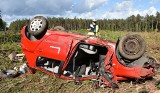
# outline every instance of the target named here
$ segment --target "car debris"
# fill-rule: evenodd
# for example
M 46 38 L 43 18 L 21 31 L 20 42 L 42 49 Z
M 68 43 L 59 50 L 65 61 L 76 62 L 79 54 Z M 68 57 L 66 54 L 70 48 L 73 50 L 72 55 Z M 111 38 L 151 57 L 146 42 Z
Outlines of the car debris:
M 59 28 L 48 30 L 48 22 L 43 16 L 37 16 L 30 20 L 28 25 L 23 27 L 21 31 L 21 44 L 23 52 L 27 60 L 26 64 L 30 70 L 30 72 L 34 72 L 37 70 L 41 71 L 52 76 L 67 80 L 72 80 L 76 82 L 86 80 L 92 80 L 98 83 L 100 87 L 106 86 L 114 88 L 118 88 L 118 81 L 136 79 L 143 79 L 147 78 L 152 77 L 157 73 L 155 69 L 157 68 L 157 61 L 153 58 L 145 54 L 146 46 L 144 39 L 140 36 L 136 34 L 130 34 L 118 39 L 116 44 L 108 41 L 103 40 L 95 36 L 91 36 L 69 33 L 66 31 Z
M 19 75 L 18 71 L 17 71 L 13 69 L 8 69 L 6 70 L 0 70 L 0 79 L 13 78 L 14 78 Z
M 27 68 L 28 68 L 25 62 L 23 65 L 22 63 L 22 65 L 18 67 L 14 67 L 13 69 L 9 69 L 3 70 L 1 68 L 0 73 L 0 79 L 13 78 L 17 77 L 22 74 L 27 73 Z
M 27 64 L 25 63 L 19 67 L 19 71 L 24 74 L 25 73 L 27 72 Z
M 25 55 L 23 53 L 17 54 L 17 52 L 13 51 L 15 52 L 13 52 L 10 54 L 8 56 L 11 61 L 21 61 L 22 63 L 22 59 L 23 60 Z
M 6 78 L 16 77 L 14 76 L 18 74 L 17 73 L 15 70 L 8 69 L 10 70 L 0 70 L 0 77 L 1 79 Z

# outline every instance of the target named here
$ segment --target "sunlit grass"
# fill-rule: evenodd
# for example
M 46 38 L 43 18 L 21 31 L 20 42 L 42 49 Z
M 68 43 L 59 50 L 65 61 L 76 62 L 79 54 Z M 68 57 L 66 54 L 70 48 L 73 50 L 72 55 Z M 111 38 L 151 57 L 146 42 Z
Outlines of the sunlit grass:
M 78 86 L 73 83 L 75 82 L 69 82 L 65 80 L 60 79 L 49 76 L 43 73 L 38 71 L 39 72 L 33 75 L 29 74 L 27 74 L 21 75 L 21 76 L 17 78 L 11 79 L 0 80 L 0 93 L 73 93 L 71 92 L 80 93 L 92 93 L 94 92 L 101 93 L 99 92 L 104 93 L 106 92 L 106 89 L 101 88 L 99 89 L 95 89 L 92 87 L 92 83 L 89 81 L 84 81 L 83 85 Z M 155 57 L 159 62 L 160 58 L 160 41 L 159 43 L 160 37 L 160 33 L 156 33 L 152 32 L 152 33 L 137 32 L 113 31 L 104 30 L 100 32 L 101 39 L 102 38 L 106 40 L 110 40 L 114 42 L 116 42 L 118 38 L 123 36 L 127 34 L 138 34 L 142 36 L 146 42 L 147 44 L 147 51 L 150 55 Z M 0 61 L 0 69 L 3 69 L 12 68 L 20 65 L 24 63 L 22 62 L 9 62 L 8 55 L 10 53 L 13 51 L 20 53 L 22 52 L 20 45 L 20 42 L 13 42 L 18 40 L 20 36 L 20 34 L 19 33 L 9 32 L 8 33 L 0 32 L 0 38 L 4 38 L 4 36 L 8 38 L 9 38 L 8 41 L 0 43 L 0 47 L 1 51 L 0 56 L 1 54 Z M 134 93 L 136 88 L 136 86 L 135 86 L 131 88 L 127 87 L 127 90 L 123 92 L 126 93 L 124 92 L 128 93 L 130 92 Z M 87 32 L 87 30 L 81 30 L 77 31 L 71 31 L 69 32 L 74 32 L 82 34 L 86 34 Z M 116 89 L 115 93 L 122 93 L 121 91 L 117 90 Z M 160 89 L 160 85 L 158 85 L 157 88 Z M 109 87 L 107 90 L 111 90 Z M 48 76 L 45 78 L 43 77 Z M 9 49 L 8 51 L 6 50 Z

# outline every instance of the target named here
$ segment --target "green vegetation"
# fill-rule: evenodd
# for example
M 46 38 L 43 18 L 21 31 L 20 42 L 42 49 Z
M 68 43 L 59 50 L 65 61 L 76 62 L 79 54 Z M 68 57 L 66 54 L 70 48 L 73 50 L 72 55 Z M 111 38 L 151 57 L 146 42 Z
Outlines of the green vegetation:
M 158 11 L 156 16 L 151 15 L 147 15 L 144 17 L 139 15 L 135 16 L 133 15 L 125 19 L 108 19 L 98 20 L 97 23 L 99 25 L 100 29 L 100 38 L 102 38 L 105 40 L 116 42 L 118 38 L 125 35 L 126 34 L 136 34 L 134 33 L 141 35 L 145 40 L 147 44 L 147 53 L 154 57 L 159 61 L 160 61 L 160 33 L 156 33 L 160 31 L 160 14 Z M 113 92 L 112 88 L 102 88 L 96 89 L 91 81 L 83 81 L 83 84 L 78 86 L 73 83 L 75 82 L 68 81 L 53 77 L 38 71 L 37 73 L 33 75 L 29 74 L 24 74 L 16 78 L 12 79 L 7 79 L 1 80 L 0 78 L 0 93 L 100 93 Z M 14 51 L 20 53 L 22 52 L 20 44 L 20 37 L 21 39 L 20 31 L 25 24 L 26 26 L 29 22 L 29 19 L 21 19 L 23 20 L 18 20 L 11 22 L 9 29 L 9 31 L 0 32 L 0 69 L 6 69 L 20 66 L 24 62 L 11 62 L 7 56 Z M 53 27 L 58 25 L 62 26 L 68 30 L 72 33 L 86 34 L 87 32 L 86 28 L 88 27 L 92 20 L 90 19 L 80 19 L 75 17 L 74 19 L 64 18 L 59 18 L 51 17 L 53 18 L 48 17 L 49 27 L 49 29 Z M 133 84 L 125 82 L 121 82 L 119 83 L 120 89 L 114 91 L 116 93 L 138 93 L 138 91 L 145 89 L 148 91 L 152 90 L 149 84 L 151 83 L 148 83 L 153 81 L 146 81 L 145 84 L 133 83 Z M 6 24 L 2 19 L 1 16 L 1 12 L 0 15 L 0 28 L 5 30 Z M 160 84 L 157 84 L 157 89 L 160 89 Z
M 97 20 L 97 24 L 99 25 L 100 29 L 100 37 L 106 40 L 116 42 L 118 38 L 125 35 L 126 34 L 130 34 L 134 33 L 141 35 L 145 40 L 147 44 L 147 53 L 154 57 L 159 61 L 160 61 L 160 33 L 156 33 L 160 31 L 160 14 L 158 11 L 156 15 L 156 16 L 151 15 L 147 15 L 144 17 L 140 15 L 139 14 L 135 16 L 133 15 L 125 19 L 103 19 Z M 91 81 L 84 81 L 82 85 L 75 85 L 74 82 L 68 81 L 53 77 L 38 71 L 37 73 L 32 75 L 30 74 L 24 74 L 16 78 L 12 79 L 7 79 L 1 80 L 0 78 L 0 93 L 106 93 L 113 92 L 112 88 L 102 88 L 96 89 L 93 85 Z M 18 20 L 11 22 L 10 26 L 9 27 L 9 31 L 0 32 L 0 69 L 6 69 L 20 66 L 24 62 L 11 62 L 7 56 L 14 51 L 20 53 L 22 52 L 20 44 L 20 37 L 21 39 L 20 31 L 25 24 L 26 26 L 29 22 L 29 19 L 23 19 L 19 20 L 18 18 Z M 49 17 L 47 18 L 49 25 L 49 29 L 53 27 L 58 25 L 62 26 L 71 32 L 75 32 L 81 34 L 86 34 L 87 32 L 86 30 L 89 25 L 92 21 L 91 19 L 86 19 L 76 18 L 72 19 L 66 18 L 61 18 Z M 152 89 L 149 82 L 153 84 L 152 81 L 146 81 L 145 83 L 141 84 L 135 82 L 131 83 L 125 82 L 121 82 L 119 83 L 120 89 L 114 91 L 114 92 L 115 93 L 138 93 L 139 90 L 143 89 L 147 89 L 147 91 L 153 90 Z M 1 12 L 0 10 L 0 31 L 6 29 L 6 27 L 7 23 L 3 20 L 2 21 Z M 156 84 L 157 89 L 160 89 L 160 84 Z M 158 75 L 160 74 L 159 72 Z
M 137 16 L 133 15 L 125 19 L 101 19 L 97 20 L 97 24 L 99 25 L 100 29 L 101 30 L 118 31 L 124 31 L 141 32 L 159 32 L 160 30 L 160 14 L 158 11 L 156 15 L 156 16 L 151 15 L 147 15 L 144 17 L 138 14 Z M 62 26 L 68 30 L 78 30 L 78 31 L 82 29 L 87 29 L 87 28 L 92 21 L 91 19 L 85 19 L 77 18 L 75 17 L 74 19 L 64 18 L 48 17 L 47 19 L 49 24 L 49 28 L 51 28 L 58 25 Z M 28 19 L 24 19 L 20 20 L 18 18 L 18 20 L 11 22 L 9 29 L 12 30 L 21 30 L 21 28 L 25 25 L 27 25 L 29 21 Z
M 20 34 L 18 31 L 3 31 L 5 32 L 0 32 L 0 42 L 1 44 L 5 43 L 9 43 L 20 42 L 20 37 L 21 39 Z
M 36 74 L 24 74 L 16 78 L 12 79 L 8 79 L 0 80 L 0 93 L 105 93 L 110 91 L 114 92 L 113 91 L 111 88 L 102 88 L 96 89 L 93 85 L 91 81 L 83 81 L 83 84 L 78 86 L 79 85 L 75 85 L 74 82 L 64 80 L 57 78 L 55 78 L 44 73 L 38 71 Z M 15 51 L 19 53 L 21 53 L 20 40 L 20 35 L 19 31 L 14 31 L 18 33 L 14 33 L 13 31 L 9 31 L 5 32 L 0 32 L 0 38 L 4 38 L 4 37 L 8 38 L 5 42 L 1 42 L 0 51 L 0 69 L 6 69 L 20 66 L 24 62 L 10 62 L 7 56 L 13 51 Z M 124 36 L 124 35 L 129 33 L 130 34 L 135 33 L 140 35 L 144 38 L 147 43 L 147 53 L 157 58 L 157 60 L 160 60 L 160 41 L 159 43 L 160 37 L 160 33 L 152 32 L 153 33 L 143 32 L 134 32 L 116 31 L 102 30 L 100 31 L 101 35 L 101 38 L 115 42 L 118 38 L 119 37 Z M 138 91 L 145 88 L 148 92 L 150 89 L 150 83 L 148 83 L 153 81 L 146 81 L 144 85 L 144 83 L 142 84 L 135 83 L 131 84 L 132 83 L 121 82 L 119 83 L 120 89 L 116 90 L 115 89 L 115 93 L 138 93 Z M 86 34 L 86 30 L 79 30 L 78 33 L 84 34 L 85 32 Z M 158 90 L 160 85 L 158 83 L 157 88 Z M 70 31 L 72 32 L 76 32 L 78 31 Z
M 160 90 L 160 84 L 157 84 L 157 89 Z
M 0 31 L 3 30 L 7 29 L 6 28 L 7 23 L 6 22 L 2 20 L 1 11 L 0 9 Z

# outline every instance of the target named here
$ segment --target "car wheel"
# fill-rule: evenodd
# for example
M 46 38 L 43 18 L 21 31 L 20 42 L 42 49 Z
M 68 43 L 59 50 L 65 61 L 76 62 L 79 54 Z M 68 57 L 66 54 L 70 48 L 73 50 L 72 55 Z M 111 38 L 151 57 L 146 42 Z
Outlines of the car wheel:
M 28 27 L 28 31 L 31 35 L 36 36 L 42 36 L 43 33 L 44 35 L 48 28 L 48 23 L 46 19 L 44 17 L 40 16 L 38 16 L 34 17 L 34 18 L 30 20 Z
M 144 54 L 146 47 L 145 41 L 144 40 L 141 36 L 137 35 L 127 35 L 123 37 L 122 37 L 119 42 L 118 47 L 119 52 L 122 57 L 129 60 L 134 60 L 139 58 Z
M 56 26 L 53 28 L 54 30 L 65 31 L 65 28 L 61 26 Z

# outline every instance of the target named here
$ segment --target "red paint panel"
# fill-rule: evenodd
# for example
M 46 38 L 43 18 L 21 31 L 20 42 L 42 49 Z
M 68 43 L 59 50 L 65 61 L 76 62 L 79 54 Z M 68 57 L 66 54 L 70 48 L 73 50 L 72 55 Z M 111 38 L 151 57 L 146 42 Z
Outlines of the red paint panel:
M 72 42 L 72 38 L 70 37 L 63 36 L 57 35 L 51 35 L 49 36 L 42 41 L 36 49 L 35 52 L 39 55 L 37 56 L 41 56 L 54 59 L 58 60 L 65 61 L 66 58 L 71 46 Z

